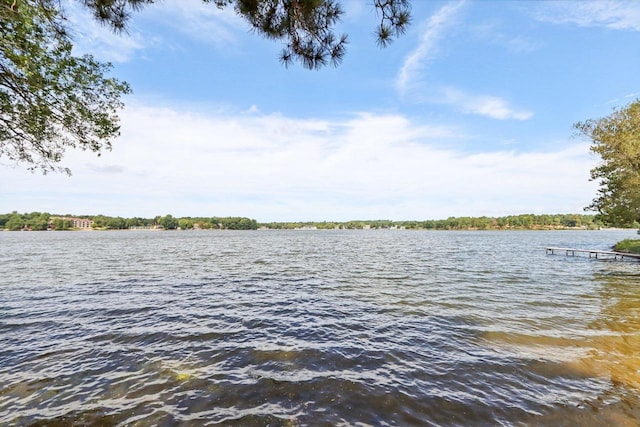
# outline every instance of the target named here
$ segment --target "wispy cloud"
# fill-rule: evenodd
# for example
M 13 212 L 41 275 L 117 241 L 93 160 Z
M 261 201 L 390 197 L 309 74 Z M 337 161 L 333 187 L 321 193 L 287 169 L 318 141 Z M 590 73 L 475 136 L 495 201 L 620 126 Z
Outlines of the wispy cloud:
M 74 50 L 81 54 L 89 53 L 104 61 L 120 63 L 127 62 L 138 52 L 143 50 L 150 44 L 154 42 L 154 38 L 147 38 L 146 43 L 141 33 L 134 28 L 129 28 L 127 32 L 116 34 L 108 26 L 100 24 L 86 9 L 76 2 L 67 2 L 65 9 L 65 14 L 71 23 L 71 33 L 74 43 Z
M 400 70 L 396 78 L 396 86 L 400 93 L 404 94 L 415 79 L 419 78 L 420 74 L 425 68 L 429 62 L 433 60 L 439 48 L 439 43 L 448 29 L 455 23 L 455 19 L 465 1 L 459 1 L 454 3 L 449 3 L 442 7 L 434 14 L 430 17 L 425 26 L 418 47 L 406 57 Z
M 232 7 L 218 8 L 212 3 L 208 3 L 180 0 L 168 0 L 148 11 L 147 17 L 159 23 L 169 26 L 174 30 L 186 35 L 193 40 L 198 40 L 219 47 L 226 47 L 237 44 L 239 32 L 246 32 L 248 26 L 235 12 Z
M 470 32 L 476 40 L 480 40 L 489 44 L 499 46 L 514 54 L 529 53 L 539 49 L 540 46 L 538 42 L 522 35 L 514 35 L 508 34 L 500 30 L 497 24 L 494 24 L 485 22 L 485 23 L 471 27 Z
M 539 20 L 556 24 L 572 24 L 585 27 L 601 27 L 618 30 L 640 31 L 640 1 L 615 1 L 599 0 L 597 1 L 553 1 L 541 3 L 534 13 L 534 18 Z
M 529 119 L 533 114 L 529 111 L 517 109 L 509 105 L 508 101 L 499 97 L 490 95 L 474 95 L 452 87 L 444 87 L 433 83 L 427 87 L 421 84 L 424 72 L 429 63 L 434 60 L 439 50 L 440 42 L 457 20 L 459 13 L 465 2 L 461 1 L 454 3 L 448 3 L 431 16 L 424 27 L 420 43 L 416 49 L 407 56 L 396 78 L 396 87 L 402 96 L 410 93 L 414 101 L 448 105 L 465 114 L 472 114 L 500 120 L 510 119 L 523 120 Z M 495 32 L 491 26 L 485 25 L 471 30 L 477 35 L 486 39 L 491 35 L 491 42 L 504 44 L 510 50 L 524 51 L 534 49 L 533 45 L 520 38 L 508 38 L 502 34 Z
M 197 40 L 218 48 L 227 48 L 238 43 L 238 34 L 246 33 L 247 27 L 243 20 L 229 7 L 221 9 L 212 4 L 181 0 L 168 0 L 161 3 L 147 6 L 132 15 L 124 32 L 116 33 L 92 17 L 88 10 L 77 3 L 73 2 L 66 6 L 65 12 L 72 25 L 75 50 L 80 53 L 90 53 L 104 61 L 120 63 L 127 62 L 133 59 L 135 55 L 147 49 L 159 46 L 175 48 L 180 41 L 163 39 L 160 34 L 151 28 L 168 27 L 179 34 L 186 35 L 189 41 Z
M 636 92 L 632 92 L 625 95 L 621 97 L 615 98 L 607 101 L 606 104 L 620 104 L 632 102 L 634 99 L 638 99 L 640 97 L 640 93 Z
M 526 120 L 532 117 L 533 113 L 529 111 L 520 109 L 516 109 L 510 105 L 505 99 L 495 96 L 485 95 L 473 95 L 454 88 L 449 87 L 443 89 L 438 97 L 433 97 L 432 102 L 450 105 L 462 112 L 466 114 L 473 114 L 500 120 L 512 119 L 519 120 Z
M 71 178 L 59 175 L 38 176 L 19 169 L 0 168 L 0 182 L 13 182 L 0 190 L 0 212 L 15 210 L 100 213 L 129 216 L 172 213 L 176 215 L 248 215 L 263 221 L 274 220 L 381 218 L 399 219 L 440 218 L 452 215 L 496 215 L 526 212 L 577 212 L 588 203 L 595 191 L 588 179 L 592 163 L 587 144 L 566 145 L 555 151 L 518 153 L 514 151 L 497 151 L 471 155 L 455 148 L 464 140 L 460 129 L 432 124 L 416 123 L 404 116 L 362 113 L 337 121 L 295 119 L 278 114 L 222 112 L 207 113 L 145 106 L 128 107 L 123 117 L 122 138 L 98 160 L 91 153 L 71 152 L 65 162 L 75 172 Z

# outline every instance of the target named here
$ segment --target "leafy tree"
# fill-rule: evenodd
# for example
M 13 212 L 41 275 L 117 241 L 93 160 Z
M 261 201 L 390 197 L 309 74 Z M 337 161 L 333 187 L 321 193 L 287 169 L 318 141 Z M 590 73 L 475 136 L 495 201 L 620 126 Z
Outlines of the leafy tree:
M 53 221 L 53 228 L 58 231 L 63 230 L 67 230 L 71 228 L 72 228 L 72 222 L 68 220 L 65 220 L 61 218 L 55 218 Z
M 96 215 L 98 216 L 94 216 L 91 218 L 93 221 L 93 228 L 106 228 L 109 217 L 107 217 L 103 215 Z
M 256 220 L 244 217 L 228 217 L 224 218 L 216 218 L 216 222 L 221 226 L 219 227 L 223 229 L 234 230 L 254 230 L 258 228 L 257 222 Z
M 111 65 L 97 62 L 89 55 L 78 57 L 72 55 L 72 43 L 66 31 L 64 19 L 57 8 L 59 3 L 54 0 L 2 0 L 0 4 L 0 32 L 2 41 L 0 45 L 0 155 L 19 163 L 27 163 L 30 170 L 39 169 L 45 173 L 49 171 L 71 171 L 58 165 L 66 149 L 75 148 L 97 152 L 111 148 L 111 140 L 119 135 L 119 120 L 116 113 L 122 106 L 120 96 L 129 92 L 129 86 L 115 79 L 103 77 Z
M 207 230 L 208 230 L 214 227 L 213 226 L 209 220 L 203 219 L 198 219 L 195 223 L 194 221 L 194 225 L 197 224 L 197 225 L 200 229 Z
M 41 231 L 43 230 L 47 230 L 49 226 L 49 221 L 50 215 L 46 213 L 32 212 L 34 213 L 29 214 L 26 220 L 27 225 L 33 230 L 37 230 Z
M 7 223 L 10 219 L 12 215 L 13 214 L 3 214 L 1 215 L 0 216 L 0 229 L 1 229 L 5 228 Z
M 634 222 L 640 220 L 640 99 L 620 109 L 616 109 L 608 116 L 576 123 L 574 126 L 578 133 L 589 138 L 592 142 L 591 151 L 599 155 L 602 162 L 591 171 L 591 180 L 597 180 L 600 185 L 597 196 L 586 209 L 598 211 L 598 218 L 609 224 L 617 226 L 631 226 Z
M 183 230 L 193 229 L 194 228 L 194 224 L 193 220 L 186 218 L 180 218 L 178 221 L 178 227 Z
M 123 229 L 127 228 L 126 220 L 124 218 L 120 217 L 110 217 L 106 220 L 105 227 L 109 229 Z
M 145 225 L 144 224 L 144 218 L 135 217 L 133 218 L 127 218 L 125 221 L 125 228 L 136 227 Z
M 25 225 L 25 223 L 22 217 L 16 212 L 14 212 L 6 223 L 5 226 L 8 230 L 14 231 L 21 230 Z
M 178 219 L 174 218 L 172 215 L 168 214 L 168 215 L 162 217 L 158 220 L 158 224 L 162 226 L 163 228 L 168 230 L 171 229 L 176 229 L 178 226 Z

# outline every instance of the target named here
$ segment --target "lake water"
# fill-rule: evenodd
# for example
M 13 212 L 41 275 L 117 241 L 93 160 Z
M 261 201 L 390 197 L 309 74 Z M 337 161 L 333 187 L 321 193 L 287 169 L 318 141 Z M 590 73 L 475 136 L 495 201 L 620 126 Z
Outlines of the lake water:
M 619 239 L 634 237 L 633 231 L 448 232 L 387 230 L 381 231 L 113 232 L 0 232 L 0 425 L 193 426 L 207 425 L 278 426 L 318 425 L 477 426 L 640 425 L 640 262 L 609 261 L 545 254 L 545 245 L 608 250 Z

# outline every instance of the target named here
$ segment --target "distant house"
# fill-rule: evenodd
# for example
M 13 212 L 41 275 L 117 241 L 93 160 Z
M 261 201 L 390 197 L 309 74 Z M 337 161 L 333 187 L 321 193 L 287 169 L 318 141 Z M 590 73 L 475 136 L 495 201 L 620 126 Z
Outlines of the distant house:
M 84 218 L 64 217 L 50 217 L 50 227 L 54 228 L 53 227 L 54 220 L 61 220 L 69 222 L 73 228 L 82 229 L 92 229 L 93 224 L 93 220 L 88 219 Z
M 89 219 L 73 218 L 69 219 L 72 221 L 74 229 L 75 228 L 90 229 L 93 225 L 93 221 Z

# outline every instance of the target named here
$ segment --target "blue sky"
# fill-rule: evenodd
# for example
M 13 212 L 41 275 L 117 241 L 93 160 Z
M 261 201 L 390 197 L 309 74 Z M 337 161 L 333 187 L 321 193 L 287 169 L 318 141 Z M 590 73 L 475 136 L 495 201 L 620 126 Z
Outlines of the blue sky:
M 133 15 L 128 33 L 116 36 L 90 19 L 72 1 L 65 2 L 78 53 L 89 53 L 114 64 L 112 74 L 130 83 L 134 90 L 122 115 L 122 134 L 111 151 L 98 157 L 90 153 L 68 151 L 63 163 L 74 171 L 72 176 L 33 174 L 0 158 L 0 212 L 23 211 L 153 217 L 170 213 L 177 216 L 248 216 L 261 221 L 375 219 L 419 219 L 527 213 L 580 213 L 595 195 L 597 185 L 589 180 L 589 171 L 599 160 L 589 153 L 589 141 L 573 136 L 572 123 L 602 116 L 640 97 L 640 2 L 484 1 L 413 1 L 413 21 L 407 33 L 384 50 L 377 47 L 373 34 L 378 17 L 367 0 L 343 1 L 345 15 L 337 30 L 350 35 L 346 56 L 340 67 L 309 71 L 296 64 L 286 69 L 277 58 L 282 45 L 253 34 L 232 9 L 222 10 L 195 0 L 167 0 Z

